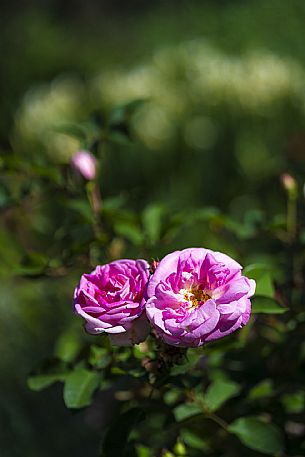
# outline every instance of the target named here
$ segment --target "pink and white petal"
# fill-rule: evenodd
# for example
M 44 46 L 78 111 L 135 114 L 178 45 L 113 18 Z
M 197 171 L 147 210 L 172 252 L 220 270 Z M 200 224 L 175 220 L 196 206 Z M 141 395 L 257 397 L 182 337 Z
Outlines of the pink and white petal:
M 105 329 L 109 328 L 111 325 L 91 316 L 91 315 L 86 313 L 79 304 L 75 304 L 75 312 L 82 317 L 87 321 L 87 323 L 92 325 L 92 328 L 96 328 L 101 329 L 100 332 L 105 331 Z
M 232 280 L 226 284 L 218 288 L 213 291 L 213 297 L 216 301 L 217 304 L 227 304 L 234 301 L 239 300 L 241 297 L 249 295 L 248 294 L 251 286 L 248 278 L 243 276 Z
M 242 324 L 243 326 L 247 324 L 250 318 L 251 314 L 251 301 L 248 299 L 247 298 L 246 305 L 246 309 L 242 316 Z
M 115 334 L 109 334 L 109 337 L 112 344 L 118 346 L 131 346 L 135 344 L 138 344 L 144 341 L 147 337 L 149 333 L 150 329 L 149 323 L 145 315 L 143 313 L 142 316 L 135 320 L 134 320 L 133 324 L 130 329 L 123 333 Z
M 242 266 L 237 262 L 229 256 L 223 253 L 219 252 L 212 252 L 213 255 L 218 262 L 222 263 L 228 267 L 229 268 L 235 270 L 241 270 L 242 268 Z
M 151 277 L 147 287 L 147 295 L 150 299 L 155 293 L 155 290 L 158 284 L 164 280 L 170 273 L 177 270 L 177 266 L 179 255 L 181 251 L 176 251 L 172 253 L 165 256 L 159 263 L 154 273 Z
M 255 294 L 256 287 L 256 283 L 255 280 L 247 278 L 250 284 L 250 289 L 248 293 L 248 298 L 249 298 Z
M 217 328 L 208 335 L 204 336 L 202 343 L 205 343 L 213 341 L 224 337 L 227 336 L 235 331 L 240 328 L 241 328 L 242 324 L 242 315 L 240 318 L 235 321 L 230 321 L 226 320 L 217 326 Z

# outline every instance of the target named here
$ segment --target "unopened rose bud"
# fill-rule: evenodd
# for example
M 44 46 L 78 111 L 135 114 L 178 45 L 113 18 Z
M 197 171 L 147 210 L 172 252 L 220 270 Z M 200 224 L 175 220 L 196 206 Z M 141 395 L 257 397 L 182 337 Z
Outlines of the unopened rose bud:
M 90 181 L 95 179 L 96 173 L 96 158 L 90 153 L 86 151 L 79 151 L 72 156 L 71 163 L 72 167 L 76 170 L 86 179 Z
M 297 184 L 295 179 L 288 173 L 283 173 L 281 176 L 281 181 L 284 188 L 288 193 L 291 196 L 296 196 L 297 192 Z

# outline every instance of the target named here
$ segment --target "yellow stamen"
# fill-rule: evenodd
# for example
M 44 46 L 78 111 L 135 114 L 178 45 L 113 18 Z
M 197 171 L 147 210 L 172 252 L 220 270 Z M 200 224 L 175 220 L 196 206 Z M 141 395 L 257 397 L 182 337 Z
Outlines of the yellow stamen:
M 193 309 L 197 307 L 200 303 L 204 303 L 212 297 L 203 290 L 199 289 L 189 289 L 191 290 L 186 289 L 182 289 L 180 292 L 183 296 L 186 301 L 190 303 L 190 309 Z

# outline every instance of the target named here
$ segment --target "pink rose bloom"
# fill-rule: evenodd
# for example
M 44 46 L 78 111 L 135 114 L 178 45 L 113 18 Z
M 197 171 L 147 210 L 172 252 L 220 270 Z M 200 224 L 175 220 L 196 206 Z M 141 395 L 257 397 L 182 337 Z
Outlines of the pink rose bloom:
M 145 339 L 149 331 L 149 327 L 145 315 L 138 319 L 142 313 L 144 306 L 144 302 L 143 298 L 146 288 L 149 275 L 149 264 L 144 260 L 132 260 L 122 259 L 105 265 L 99 266 L 90 274 L 83 274 L 74 293 L 74 311 L 86 320 L 86 329 L 89 333 L 96 334 L 105 332 L 112 336 L 112 343 L 120 345 L 127 345 L 141 342 Z
M 241 275 L 242 267 L 227 255 L 202 248 L 189 248 L 169 254 L 161 260 L 149 282 L 147 292 L 146 313 L 157 333 L 167 344 L 185 347 L 195 347 L 223 337 L 233 332 L 246 324 L 249 320 L 251 309 L 251 304 L 249 298 L 255 293 L 255 282 Z
M 92 180 L 95 179 L 96 173 L 96 158 L 90 153 L 86 151 L 80 151 L 76 153 L 72 157 L 71 161 L 72 167 L 80 173 L 84 178 L 88 180 Z

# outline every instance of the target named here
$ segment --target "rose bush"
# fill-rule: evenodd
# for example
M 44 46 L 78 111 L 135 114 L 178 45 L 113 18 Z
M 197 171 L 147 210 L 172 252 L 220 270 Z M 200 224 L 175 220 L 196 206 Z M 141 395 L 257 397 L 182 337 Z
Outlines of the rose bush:
M 144 308 L 144 302 L 143 298 L 149 275 L 149 264 L 144 260 L 132 260 L 122 259 L 105 265 L 99 266 L 90 274 L 85 274 L 81 277 L 79 285 L 75 288 L 73 306 L 75 313 L 84 318 L 86 322 L 86 329 L 89 333 L 96 334 L 105 332 L 110 335 L 113 343 L 123 345 L 131 343 L 137 343 L 145 339 L 148 333 L 149 328 L 146 322 L 145 315 L 139 320 Z
M 189 248 L 169 254 L 161 260 L 149 282 L 147 290 L 146 313 L 158 336 L 170 345 L 196 347 L 213 340 L 221 338 L 233 332 L 247 323 L 249 319 L 251 310 L 251 304 L 249 298 L 255 293 L 255 282 L 241 275 L 242 266 L 225 254 L 201 248 Z

